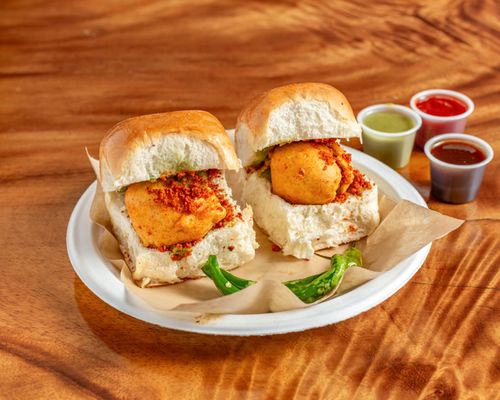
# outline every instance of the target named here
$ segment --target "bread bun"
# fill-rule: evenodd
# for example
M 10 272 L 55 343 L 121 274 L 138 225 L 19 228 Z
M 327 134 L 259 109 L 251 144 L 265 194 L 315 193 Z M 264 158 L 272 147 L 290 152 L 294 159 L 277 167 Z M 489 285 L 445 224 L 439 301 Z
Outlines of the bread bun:
M 105 205 L 109 213 L 115 235 L 118 240 L 122 253 L 136 283 L 142 287 L 149 287 L 176 283 L 192 278 L 197 278 L 205 276 L 201 269 L 210 255 L 215 254 L 221 267 L 226 270 L 235 268 L 253 259 L 255 255 L 255 250 L 258 246 L 255 240 L 255 232 L 253 228 L 253 216 L 250 206 L 242 210 L 232 199 L 231 201 L 237 213 L 241 212 L 241 218 L 236 218 L 230 223 L 223 227 L 209 231 L 201 240 L 192 247 L 192 254 L 179 260 L 172 259 L 172 252 L 145 247 L 133 226 L 124 199 L 124 194 L 117 192 L 108 192 L 104 194 Z M 224 178 L 220 178 L 218 184 L 225 192 L 230 200 L 231 198 L 231 191 Z
M 184 170 L 222 169 L 237 170 L 241 165 L 237 157 L 228 135 L 220 121 L 213 115 L 204 111 L 193 110 L 189 111 L 178 111 L 140 116 L 128 119 L 117 124 L 109 131 L 101 143 L 99 152 L 100 160 L 100 177 L 104 192 L 115 191 L 130 184 L 149 180 L 157 178 L 161 175 L 174 173 Z
M 280 197 L 272 193 L 270 182 L 256 172 L 247 175 L 243 194 L 243 198 L 253 209 L 255 221 L 269 237 L 271 241 L 280 246 L 284 255 L 291 255 L 297 258 L 306 259 L 311 259 L 315 251 L 336 246 L 354 241 L 370 234 L 379 223 L 377 187 L 374 182 L 370 181 L 372 187 L 363 191 L 361 195 L 348 194 L 345 203 L 333 202 L 321 205 L 305 205 L 291 204 Z
M 326 138 L 343 138 L 360 137 L 361 129 L 355 118 L 351 106 L 343 94 L 338 90 L 330 85 L 319 83 L 297 83 L 275 88 L 255 98 L 243 109 L 238 118 L 235 132 L 236 150 L 244 166 L 248 166 L 259 160 L 259 152 L 276 145 L 297 141 Z

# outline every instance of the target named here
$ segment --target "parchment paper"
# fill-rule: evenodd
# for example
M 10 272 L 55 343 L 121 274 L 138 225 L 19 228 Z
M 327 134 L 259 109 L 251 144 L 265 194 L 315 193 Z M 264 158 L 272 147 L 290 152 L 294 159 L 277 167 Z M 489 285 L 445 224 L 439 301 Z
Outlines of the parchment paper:
M 159 310 L 171 310 L 215 314 L 248 314 L 283 311 L 307 307 L 313 305 L 304 303 L 280 282 L 309 276 L 329 269 L 329 259 L 334 253 L 343 251 L 346 246 L 320 251 L 310 260 L 299 260 L 271 250 L 271 242 L 256 226 L 257 240 L 260 245 L 254 260 L 232 271 L 237 276 L 258 281 L 258 283 L 229 296 L 222 296 L 209 278 L 195 279 L 172 285 L 152 288 L 141 288 L 135 285 L 128 268 L 119 249 L 117 241 L 113 235 L 110 219 L 104 204 L 104 197 L 99 181 L 90 212 L 90 218 L 101 227 L 98 245 L 103 256 L 116 267 L 121 270 L 121 279 L 128 290 Z M 342 280 L 334 292 L 318 301 L 322 302 L 335 295 L 339 295 L 372 279 L 391 268 L 432 241 L 443 236 L 459 227 L 464 221 L 443 215 L 405 200 L 396 203 L 382 195 L 379 200 L 381 222 L 371 235 L 355 244 L 363 251 L 365 268 L 354 267 L 347 270 Z M 98 178 L 98 161 L 88 156 Z

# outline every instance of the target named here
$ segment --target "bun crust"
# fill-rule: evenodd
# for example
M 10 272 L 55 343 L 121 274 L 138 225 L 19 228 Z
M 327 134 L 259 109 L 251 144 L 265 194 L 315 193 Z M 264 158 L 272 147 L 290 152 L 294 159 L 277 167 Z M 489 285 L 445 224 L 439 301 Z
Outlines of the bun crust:
M 99 153 L 100 157 L 100 174 L 104 191 L 114 191 L 132 183 L 153 179 L 165 173 L 173 173 L 183 170 L 224 169 L 237 170 L 241 165 L 237 157 L 228 135 L 220 121 L 214 116 L 208 112 L 196 110 L 178 111 L 140 116 L 124 120 L 113 127 L 101 141 Z
M 332 86 L 321 83 L 296 83 L 272 89 L 253 99 L 241 112 L 238 118 L 236 128 L 236 145 L 238 154 L 244 165 L 250 165 L 255 159 L 256 153 L 268 147 L 295 141 L 325 138 L 341 138 L 360 137 L 361 129 L 356 120 L 349 102 L 341 92 Z

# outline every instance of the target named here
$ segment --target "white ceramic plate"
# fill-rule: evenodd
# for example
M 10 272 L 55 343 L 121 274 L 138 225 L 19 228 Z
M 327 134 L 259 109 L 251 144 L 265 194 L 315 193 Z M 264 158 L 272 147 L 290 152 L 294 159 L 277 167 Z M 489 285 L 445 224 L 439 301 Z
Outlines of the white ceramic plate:
M 95 181 L 80 198 L 72 213 L 67 230 L 67 248 L 70 260 L 78 276 L 92 292 L 105 302 L 120 311 L 143 321 L 178 330 L 208 334 L 237 335 L 265 335 L 301 331 L 338 322 L 357 315 L 379 304 L 394 294 L 419 270 L 430 250 L 430 244 L 406 259 L 391 270 L 347 293 L 324 302 L 304 309 L 275 313 L 247 315 L 224 315 L 201 324 L 195 322 L 195 314 L 179 312 L 160 312 L 127 291 L 120 280 L 118 271 L 101 256 L 96 241 L 98 228 L 90 221 L 89 212 L 96 186 Z M 354 166 L 376 181 L 381 191 L 394 200 L 406 199 L 427 208 L 426 203 L 412 185 L 392 169 L 375 159 L 359 151 L 348 148 L 352 155 Z

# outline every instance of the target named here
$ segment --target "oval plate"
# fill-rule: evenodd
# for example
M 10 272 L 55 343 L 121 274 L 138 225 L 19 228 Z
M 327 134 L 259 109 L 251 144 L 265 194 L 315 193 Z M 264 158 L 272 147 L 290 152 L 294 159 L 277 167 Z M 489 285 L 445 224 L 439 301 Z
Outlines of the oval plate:
M 141 320 L 167 328 L 198 333 L 245 336 L 250 335 L 265 335 L 301 331 L 338 322 L 357 315 L 379 304 L 394 294 L 415 274 L 424 262 L 430 250 L 431 243 L 412 255 L 387 272 L 349 292 L 316 305 L 303 309 L 276 313 L 244 315 L 221 315 L 202 323 L 196 323 L 196 314 L 181 312 L 166 312 L 157 310 L 127 291 L 121 281 L 117 270 L 101 256 L 97 246 L 97 235 L 99 228 L 90 220 L 89 213 L 96 186 L 95 181 L 83 194 L 73 210 L 67 229 L 67 247 L 69 258 L 75 271 L 87 287 L 98 297 L 119 311 Z M 354 166 L 374 180 L 384 194 L 395 200 L 406 199 L 427 208 L 425 201 L 411 184 L 396 172 L 384 164 L 360 151 L 346 147 L 351 153 Z

